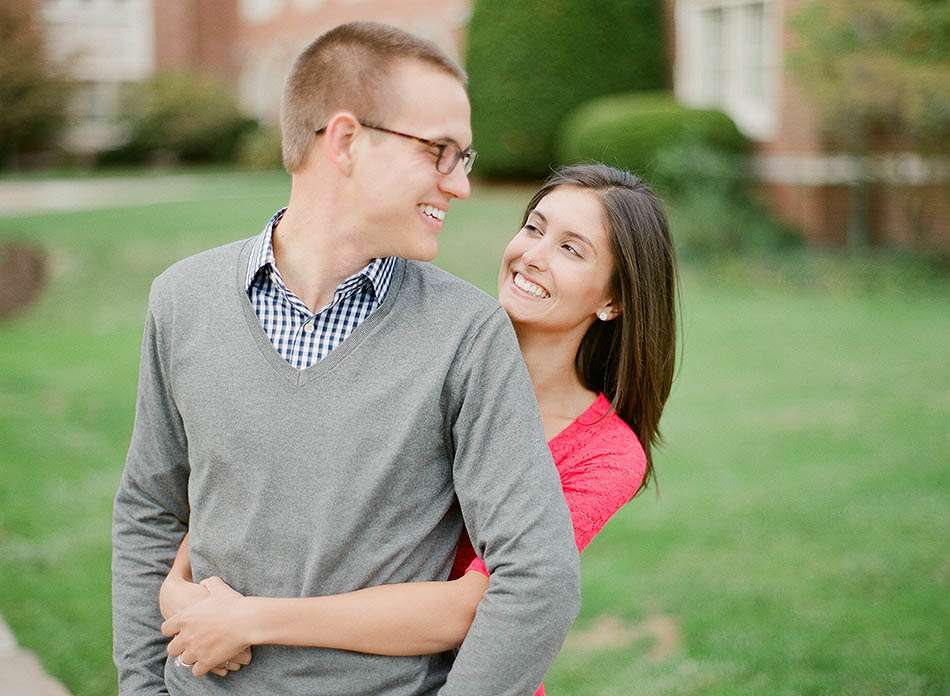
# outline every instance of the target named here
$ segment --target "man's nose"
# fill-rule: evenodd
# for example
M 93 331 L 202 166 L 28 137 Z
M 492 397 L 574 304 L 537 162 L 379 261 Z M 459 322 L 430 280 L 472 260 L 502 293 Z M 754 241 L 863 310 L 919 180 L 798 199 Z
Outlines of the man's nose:
M 463 163 L 460 161 L 450 174 L 445 175 L 441 178 L 440 187 L 444 192 L 449 194 L 456 198 L 463 200 L 468 198 L 470 194 L 470 184 L 468 176 L 465 172 Z

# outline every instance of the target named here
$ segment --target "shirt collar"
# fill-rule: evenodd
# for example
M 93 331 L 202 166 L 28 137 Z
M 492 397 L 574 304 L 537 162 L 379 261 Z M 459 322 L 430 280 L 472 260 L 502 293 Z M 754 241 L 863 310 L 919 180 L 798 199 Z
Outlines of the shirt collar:
M 249 291 L 252 283 L 262 268 L 269 266 L 276 270 L 272 239 L 273 231 L 286 212 L 286 207 L 278 210 L 270 219 L 263 230 L 257 238 L 251 253 L 246 276 L 245 290 Z M 350 287 L 354 280 L 361 277 L 368 280 L 376 298 L 377 304 L 382 302 L 386 295 L 392 278 L 396 257 L 374 258 L 364 268 L 346 279 L 340 284 L 340 288 Z

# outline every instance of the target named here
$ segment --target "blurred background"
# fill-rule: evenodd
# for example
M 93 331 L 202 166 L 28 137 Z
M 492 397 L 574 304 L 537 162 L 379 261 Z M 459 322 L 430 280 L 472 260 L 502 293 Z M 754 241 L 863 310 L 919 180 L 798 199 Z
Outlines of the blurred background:
M 681 262 L 681 363 L 663 425 L 667 444 L 656 456 L 659 490 L 644 491 L 616 516 L 583 556 L 584 608 L 546 683 L 552 696 L 662 694 L 950 694 L 950 6 L 940 0 L 2 0 L 0 21 L 0 616 L 0 694 L 114 694 L 109 601 L 110 513 L 131 431 L 140 339 L 149 284 L 170 262 L 199 250 L 257 233 L 289 194 L 289 177 L 280 169 L 279 102 L 285 76 L 296 53 L 322 31 L 354 18 L 385 21 L 432 40 L 461 61 L 469 74 L 477 159 L 471 200 L 452 206 L 436 263 L 493 294 L 499 258 L 534 187 L 556 164 L 596 159 L 631 169 L 656 187 L 666 203 Z

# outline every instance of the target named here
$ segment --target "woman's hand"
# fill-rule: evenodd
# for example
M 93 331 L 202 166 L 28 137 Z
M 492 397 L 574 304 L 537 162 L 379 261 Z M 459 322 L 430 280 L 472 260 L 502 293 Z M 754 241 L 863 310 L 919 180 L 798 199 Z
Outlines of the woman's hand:
M 210 671 L 222 676 L 250 662 L 250 643 L 245 637 L 244 627 L 248 618 L 247 602 L 245 598 L 217 577 L 210 577 L 198 585 L 206 594 L 205 598 L 190 605 L 164 622 L 160 628 L 164 636 L 173 637 L 166 649 L 169 655 L 178 657 L 185 666 L 190 666 L 194 676 L 203 676 Z
M 182 578 L 174 574 L 169 574 L 163 582 L 160 589 L 159 602 L 162 617 L 166 620 L 210 596 L 208 590 L 201 585 Z

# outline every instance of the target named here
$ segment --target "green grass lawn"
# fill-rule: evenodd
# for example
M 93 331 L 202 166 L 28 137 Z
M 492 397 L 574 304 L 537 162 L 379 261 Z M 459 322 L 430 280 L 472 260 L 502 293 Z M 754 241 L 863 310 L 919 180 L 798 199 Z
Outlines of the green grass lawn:
M 771 282 L 767 273 L 736 274 L 686 267 L 683 273 L 683 361 L 664 423 L 668 445 L 656 456 L 661 495 L 648 490 L 621 512 L 584 554 L 584 609 L 570 641 L 545 681 L 552 696 L 613 696 L 675 694 L 950 694 L 950 284 L 944 282 L 857 292 L 848 285 Z M 50 285 L 39 303 L 19 318 L 0 325 L 0 608 L 21 643 L 37 651 L 48 669 L 79 695 L 112 695 L 109 580 L 111 503 L 123 463 L 132 424 L 139 344 L 149 281 L 170 262 L 195 251 L 257 232 L 286 197 L 287 180 L 281 175 L 207 173 L 192 202 L 77 213 L 0 218 L 0 239 L 23 238 L 42 244 L 50 253 Z M 529 189 L 481 189 L 450 212 L 438 264 L 493 293 L 498 257 L 519 220 Z

